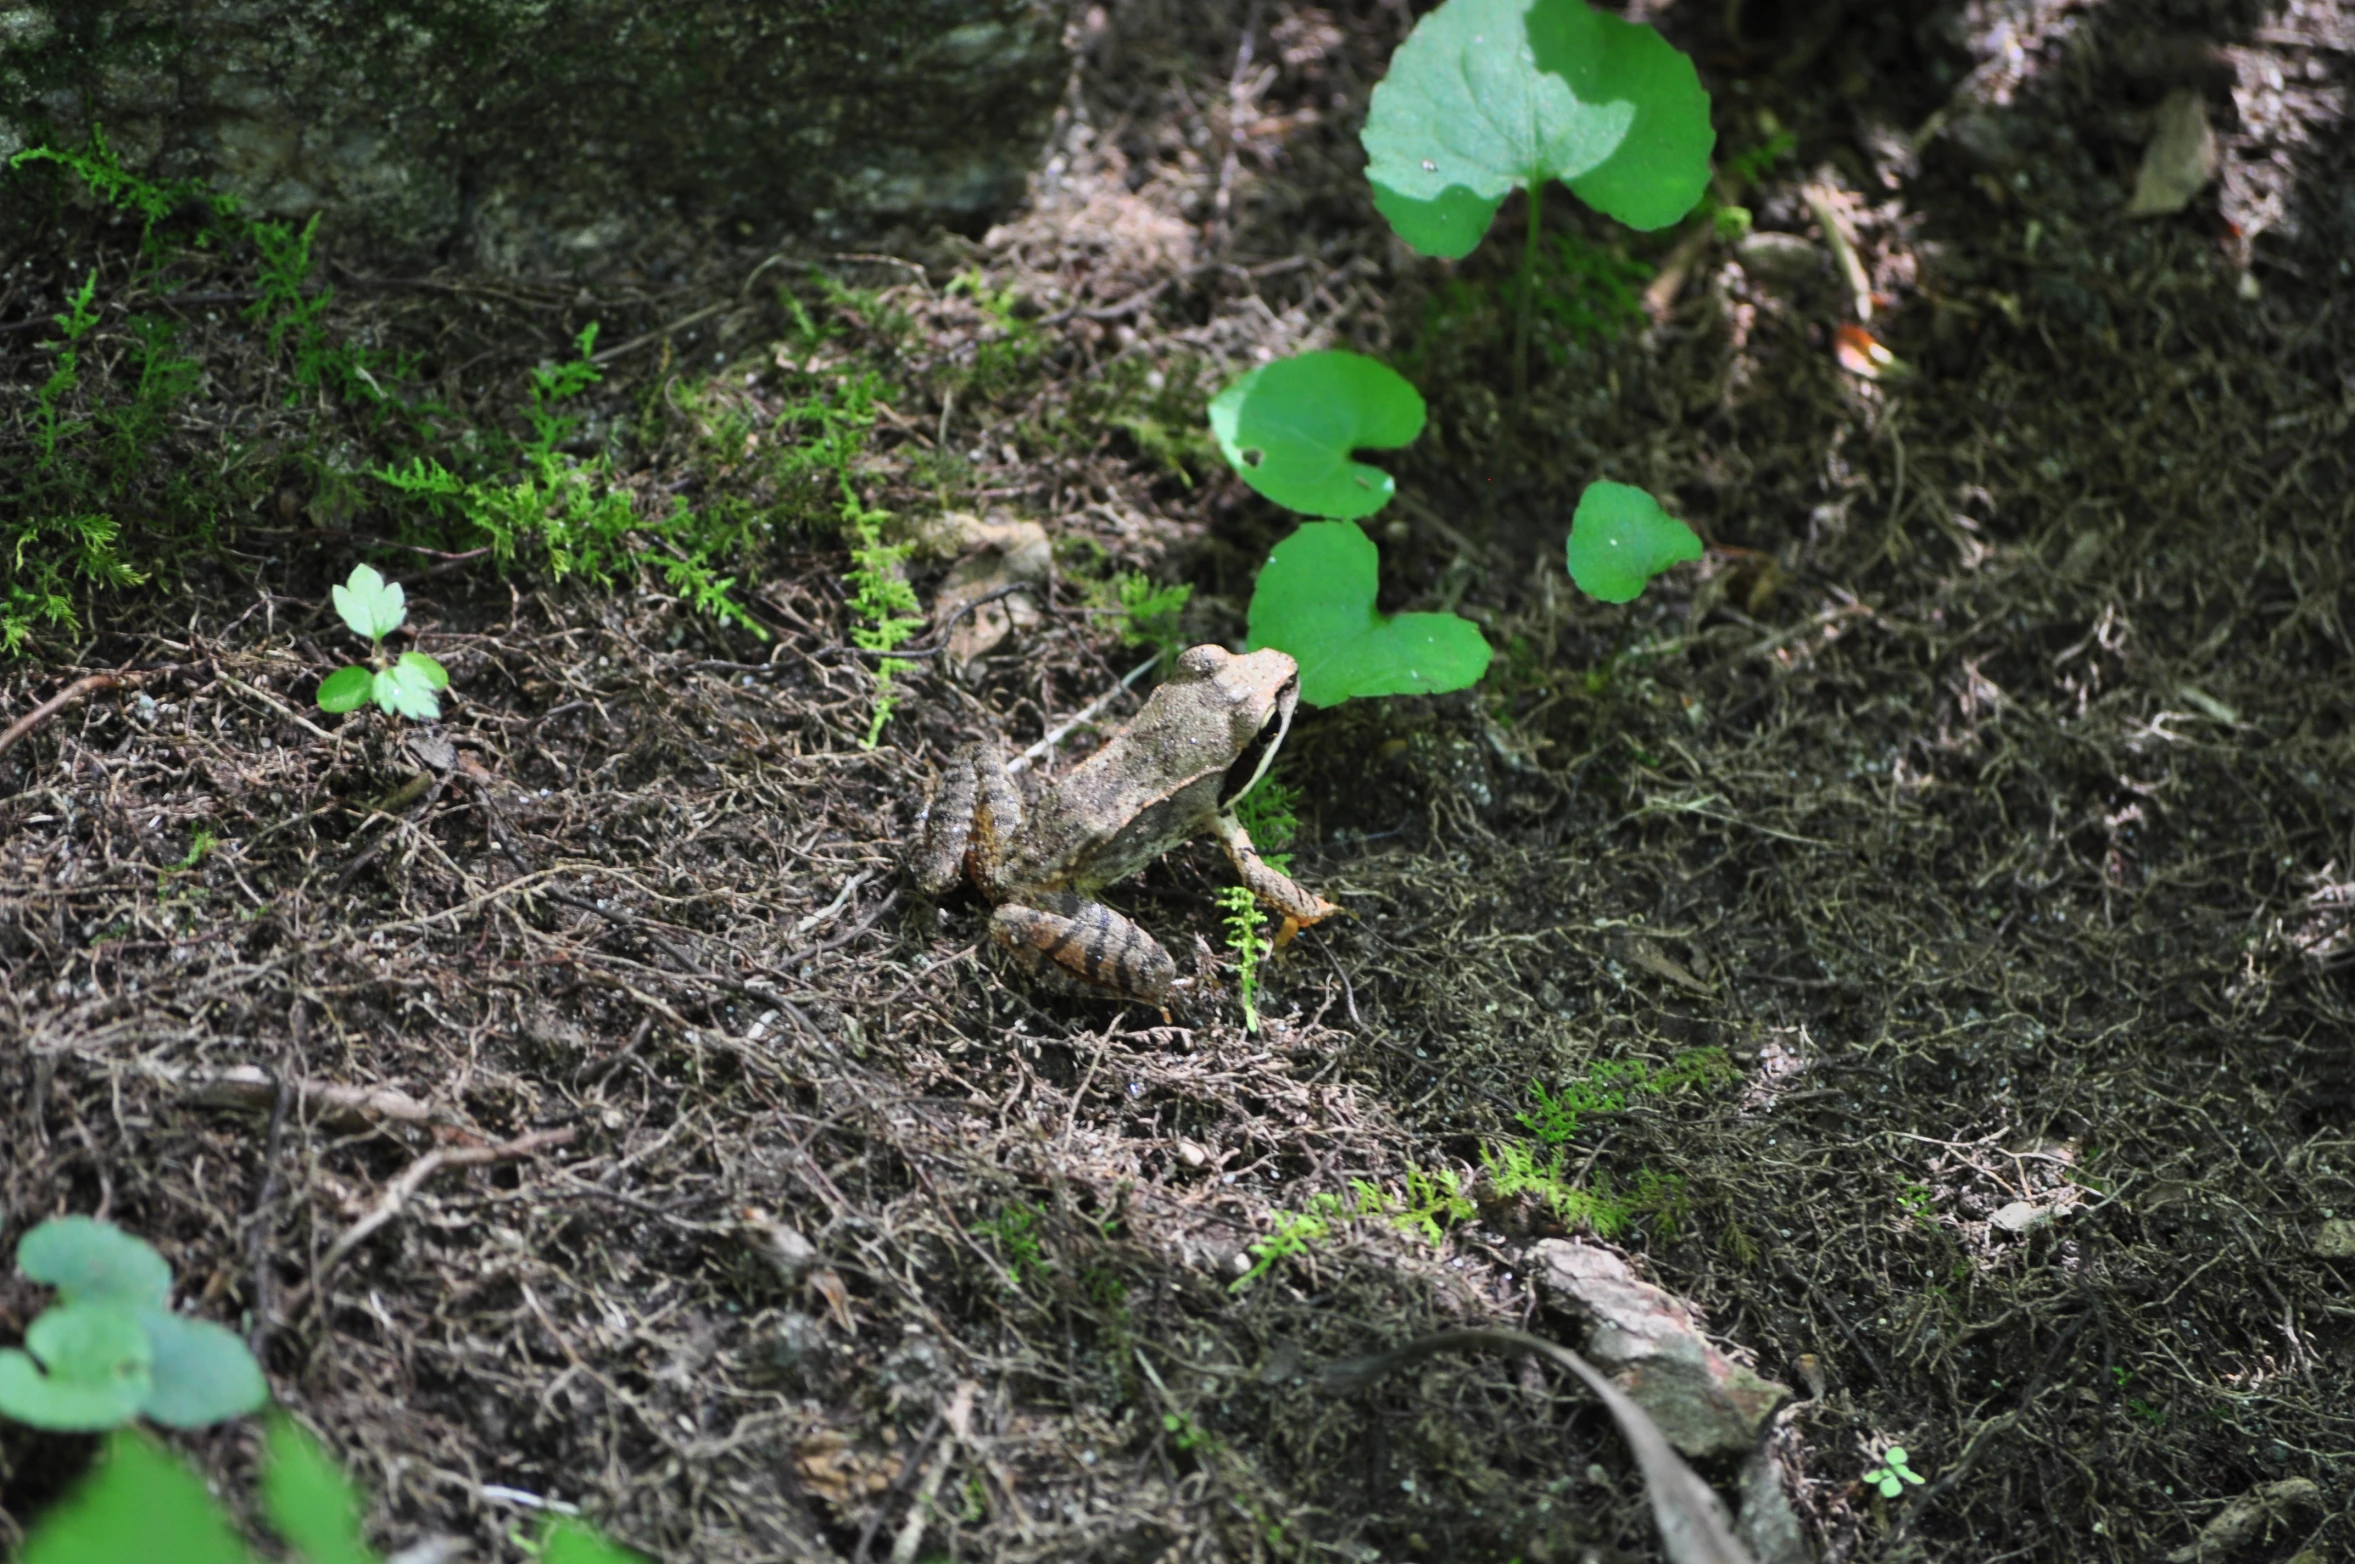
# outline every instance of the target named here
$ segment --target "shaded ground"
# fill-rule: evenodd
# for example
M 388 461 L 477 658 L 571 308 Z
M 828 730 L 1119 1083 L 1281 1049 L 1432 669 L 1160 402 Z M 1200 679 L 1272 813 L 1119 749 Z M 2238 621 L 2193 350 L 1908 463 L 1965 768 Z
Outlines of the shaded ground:
M 376 717 L 321 718 L 311 687 L 349 649 L 322 604 L 365 540 L 395 534 L 383 496 L 286 451 L 223 466 L 241 503 L 218 561 L 104 606 L 95 638 L 6 671 L 11 721 L 89 670 L 145 669 L 135 688 L 94 689 L 0 756 L 0 933 L 8 1234 L 58 1210 L 103 1212 L 163 1246 L 197 1308 L 252 1330 L 279 1390 L 375 1487 L 384 1544 L 449 1534 L 491 1559 L 532 1496 L 580 1504 L 628 1541 L 681 1560 L 891 1556 L 998 1558 L 1637 1558 L 1655 1546 L 1630 1467 L 1598 1411 L 1527 1364 L 1441 1359 L 1357 1401 L 1319 1399 L 1304 1370 L 1457 1322 L 1577 1331 L 1530 1283 L 1525 1246 L 1562 1223 L 1489 1166 L 1516 1146 L 1621 1206 L 1611 1241 L 1798 1396 L 1772 1447 L 1819 1557 L 2147 1560 L 2183 1546 L 2236 1495 L 2290 1477 L 2315 1489 L 2233 1559 L 2342 1555 L 2355 1449 L 2347 1269 L 2314 1236 L 2355 1204 L 2355 750 L 2346 705 L 2355 364 L 2345 101 L 2355 18 L 2338 6 L 1666 7 L 1717 97 L 1725 152 L 1795 135 L 1749 199 L 1763 228 L 1812 236 L 1804 183 L 1842 191 L 1903 381 L 1844 374 L 1832 351 L 1845 290 L 1822 261 L 1780 280 L 1713 248 L 1657 328 L 1551 341 L 1527 406 L 1506 401 L 1508 321 L 1372 227 L 1353 148 L 1366 91 L 1410 19 L 1395 7 L 1133 5 L 1079 19 L 1082 74 L 1034 209 L 984 242 L 912 244 L 910 267 L 818 256 L 865 296 L 795 286 L 818 336 L 747 280 L 761 256 L 605 292 L 466 284 L 345 294 L 353 321 L 427 345 L 424 375 L 486 419 L 592 315 L 617 342 L 738 300 L 615 361 L 595 404 L 641 495 L 735 496 L 776 522 L 738 593 L 769 641 L 688 613 L 650 574 L 620 593 L 387 552 L 458 695 L 435 745 Z M 1498 664 L 1464 697 L 1347 705 L 1296 728 L 1282 773 L 1303 798 L 1296 875 L 1351 908 L 1275 969 L 1256 1036 L 1227 1002 L 1167 1024 L 1011 990 L 976 959 L 977 908 L 912 898 L 899 845 L 950 745 L 993 728 L 1026 745 L 1134 666 L 1090 585 L 1115 564 L 1195 583 L 1191 636 L 1235 638 L 1252 568 L 1288 524 L 1204 460 L 1200 399 L 1252 354 L 1332 341 L 1393 354 L 1434 404 L 1381 535 L 1392 606 L 1454 605 L 1487 625 Z M 897 515 L 993 508 L 1047 522 L 1061 571 L 1041 622 L 970 687 L 922 670 L 873 751 L 831 493 L 759 453 L 811 437 L 801 404 L 867 366 L 890 381 L 853 488 Z M 1574 597 L 1558 549 L 1576 487 L 1601 474 L 1649 485 L 1717 545 L 1707 563 L 1625 610 Z M 2153 106 L 2180 84 L 2203 89 L 2227 144 L 2223 192 L 2168 220 L 2121 215 Z M 1397 1211 L 1443 1169 L 1480 1203 L 1436 1244 L 1375 1214 L 1347 1220 L 1237 1291 L 1252 1245 L 1365 1180 Z M 1191 966 L 1218 939 L 1215 855 L 1185 851 L 1118 896 Z M 285 381 L 229 321 L 189 322 L 222 387 L 208 416 L 266 436 Z M 1714 1047 L 1730 1068 L 1681 1092 L 1627 1092 L 1550 1147 L 1524 1114 Z M 75 1448 L 0 1432 L 0 1523 L 17 1528 L 73 1471 Z M 1890 1503 L 1858 1481 L 1892 1443 L 1931 1481 Z M 251 1466 L 250 1430 L 187 1442 L 223 1472 Z M 57 268 L 21 285 L 7 319 L 54 309 Z M 24 333 L 1 337 L 15 384 L 47 373 Z M 1510 208 L 1473 284 L 1516 254 Z M 11 1334 L 40 1300 L 0 1287 Z

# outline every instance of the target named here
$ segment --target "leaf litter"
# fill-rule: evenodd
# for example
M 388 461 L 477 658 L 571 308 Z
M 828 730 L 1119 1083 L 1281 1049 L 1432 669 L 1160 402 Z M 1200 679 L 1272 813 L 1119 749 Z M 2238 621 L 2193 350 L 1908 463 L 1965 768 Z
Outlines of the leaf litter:
M 872 683 L 846 642 L 839 545 L 795 544 L 756 595 L 773 647 L 687 619 L 672 600 L 410 578 L 415 619 L 452 675 L 451 765 L 420 774 L 382 721 L 317 722 L 344 548 L 298 550 L 261 601 L 223 572 L 146 621 L 133 601 L 75 664 L 0 670 L 0 1065 L 10 1217 L 101 1211 L 162 1248 L 198 1311 L 246 1325 L 280 1393 L 378 1481 L 373 1536 L 468 1536 L 488 1558 L 529 1505 L 570 1504 L 668 1557 L 1027 1557 L 1647 1557 L 1646 1493 L 1604 1413 L 1512 1352 L 1431 1358 L 1345 1398 L 1313 1394 L 1317 1371 L 1448 1330 L 1575 1329 L 1538 1288 L 1530 1255 L 1560 1224 L 1540 1202 L 1487 1196 L 1480 1151 L 1516 1134 L 1533 1084 L 1717 1046 L 1742 1075 L 1726 1090 L 1630 1100 L 1584 1126 L 1570 1171 L 1672 1191 L 1611 1243 L 1760 1375 L 1808 1387 L 1767 1443 L 1808 1549 L 1828 1558 L 2317 1557 L 2344 1550 L 2351 1418 L 2344 1258 L 2313 1238 L 2355 1206 L 2347 1142 L 2355 1000 L 2334 889 L 2355 857 L 2346 711 L 2349 453 L 2343 215 L 2303 195 L 2346 178 L 2346 140 L 2299 130 L 2345 82 L 2339 7 L 2217 38 L 2242 81 L 2222 186 L 2249 239 L 2123 215 L 2141 146 L 2104 128 L 2155 38 L 2129 7 L 2026 29 L 1923 33 L 1895 10 L 1837 36 L 1761 39 L 1712 7 L 1679 42 L 1743 62 L 1847 204 L 1877 333 L 1918 372 L 1903 386 L 1842 376 L 1831 348 L 1846 281 L 1714 263 L 1647 338 L 1574 345 L 1521 409 L 1500 404 L 1503 333 L 1461 327 L 1410 343 L 1430 276 L 1396 261 L 1353 188 L 1354 119 L 1404 16 L 1270 4 L 1248 16 L 1151 3 L 1080 18 L 1081 105 L 1032 211 L 933 260 L 933 279 L 979 264 L 1046 312 L 1056 371 L 1008 400 L 905 398 L 872 497 L 915 512 L 932 490 L 897 467 L 949 429 L 966 506 L 1018 509 L 1126 564 L 1195 582 L 1189 634 L 1236 637 L 1252 569 L 1291 523 L 1162 440 L 1188 414 L 1142 384 L 1120 435 L 1079 449 L 1010 445 L 1089 381 L 1148 365 L 1199 401 L 1261 350 L 1413 348 L 1433 425 L 1402 461 L 1382 540 L 1388 607 L 1477 610 L 1499 657 L 1480 690 L 1304 717 L 1284 768 L 1305 801 L 1300 867 L 1355 911 L 1271 969 L 1263 1033 L 1034 1001 L 978 966 L 972 909 L 915 904 L 895 857 L 936 758 L 989 725 L 1025 743 L 1118 682 L 1079 595 L 1042 586 L 1042 626 L 970 690 L 922 682 L 878 751 L 858 749 Z M 1666 498 L 1713 546 L 1692 589 L 1612 610 L 1570 593 L 1560 555 L 1571 497 L 1606 470 Z M 1239 1295 L 1251 1248 L 1321 1195 L 1438 1168 L 1483 1196 L 1442 1248 L 1384 1221 L 1350 1220 Z M 1946 98 L 2030 132 L 1966 149 L 1933 132 L 1901 193 L 1854 146 L 1850 90 L 1916 126 Z M 1003 329 L 970 303 L 876 265 L 858 275 L 920 322 L 928 364 L 968 364 Z M 1183 853 L 1119 895 L 1210 939 L 1215 861 Z M 73 1453 L 0 1430 L 4 1532 L 72 1480 Z M 532 363 L 573 293 L 518 284 L 479 312 Z M 1809 231 L 1799 179 L 1770 176 L 1751 199 L 1766 232 Z M 694 285 L 637 291 L 631 337 L 689 314 Z M 1926 1480 L 1885 1501 L 1864 1477 L 1897 1448 Z M 242 1476 L 259 1451 L 226 1438 L 199 1453 Z M 1921 64 L 1959 49 L 1951 95 Z

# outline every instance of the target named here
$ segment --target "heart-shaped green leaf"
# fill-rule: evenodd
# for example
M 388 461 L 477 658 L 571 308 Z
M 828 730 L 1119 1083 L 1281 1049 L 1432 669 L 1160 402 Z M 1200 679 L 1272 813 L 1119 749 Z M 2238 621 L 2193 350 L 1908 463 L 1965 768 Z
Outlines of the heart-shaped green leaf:
M 348 664 L 321 681 L 316 697 L 317 704 L 324 712 L 343 713 L 356 709 L 370 698 L 373 687 L 373 676 L 367 668 Z
M 1349 351 L 1331 350 L 1302 354 L 1258 367 L 1228 386 L 1209 405 L 1210 422 L 1223 454 L 1247 484 L 1276 503 L 1303 514 L 1347 519 L 1369 515 L 1388 502 L 1395 486 L 1390 474 L 1352 459 L 1358 449 L 1389 449 L 1407 445 L 1419 434 L 1427 417 L 1424 401 L 1412 384 L 1380 362 Z
M 355 566 L 345 584 L 333 587 L 331 595 L 336 609 L 354 633 L 372 641 L 379 641 L 399 628 L 405 620 L 405 591 L 397 584 L 388 582 L 372 567 L 363 563 Z
M 1324 707 L 1358 696 L 1439 693 L 1466 687 L 1481 678 L 1493 654 L 1477 626 L 1455 614 L 1415 613 L 1387 616 L 1377 613 L 1378 553 L 1355 522 L 1310 522 L 1275 547 L 1260 572 L 1248 612 L 1249 648 L 1273 647 L 1292 655 L 1301 670 L 1301 700 Z
M 1649 580 L 1676 564 L 1701 558 L 1704 550 L 1700 540 L 1688 525 L 1668 516 L 1652 496 L 1640 488 L 1608 481 L 1591 482 L 1579 498 L 1566 548 L 1568 570 L 1577 587 L 1602 601 L 1621 603 L 1635 599 Z
M 26 1331 L 26 1351 L 0 1351 L 0 1413 L 36 1427 L 62 1431 L 92 1431 L 120 1426 L 133 1418 L 151 1389 L 149 1341 L 132 1308 L 116 1301 L 82 1301 L 55 1307 L 37 1318 Z
M 45 1512 L 17 1556 L 17 1564 L 87 1564 L 99 1560 L 152 1560 L 156 1564 L 250 1564 L 251 1557 L 199 1478 L 140 1434 L 124 1432 L 110 1440 L 100 1464 L 63 1501 Z
M 1362 138 L 1377 207 L 1407 243 L 1424 254 L 1457 259 L 1476 247 L 1508 192 L 1559 178 L 1591 206 L 1639 230 L 1663 227 L 1689 212 L 1705 190 L 1713 138 L 1708 101 L 1690 61 L 1650 28 L 1592 11 L 1578 0 L 1449 0 L 1419 22 L 1373 94 Z
M 28 1278 L 56 1289 L 64 1302 L 111 1301 L 136 1308 L 163 1305 L 169 1297 L 171 1274 L 168 1264 L 150 1244 L 110 1224 L 81 1215 L 48 1219 L 23 1235 L 16 1250 L 19 1270 Z
M 266 1435 L 268 1457 L 261 1484 L 263 1505 L 273 1527 L 311 1564 L 374 1564 L 376 1556 L 364 1543 L 360 1528 L 361 1502 L 354 1485 L 308 1433 L 282 1414 L 272 1418 Z
M 240 1338 L 217 1322 L 181 1317 L 161 1308 L 143 1311 L 137 1318 L 151 1348 L 151 1385 L 138 1410 L 153 1422 L 175 1428 L 197 1428 L 255 1411 L 268 1399 L 268 1388 L 258 1364 Z
M 383 710 L 416 720 L 437 720 L 441 712 L 434 692 L 448 685 L 448 675 L 437 661 L 422 653 L 412 651 L 403 654 L 392 667 L 375 673 L 372 687 L 374 698 Z

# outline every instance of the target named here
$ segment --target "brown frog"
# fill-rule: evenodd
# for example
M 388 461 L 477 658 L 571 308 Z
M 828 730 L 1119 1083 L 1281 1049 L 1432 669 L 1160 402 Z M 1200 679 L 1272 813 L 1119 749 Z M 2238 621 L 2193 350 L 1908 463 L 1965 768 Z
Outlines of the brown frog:
M 926 892 L 939 895 L 966 875 L 996 906 L 989 933 L 1019 967 L 1044 986 L 1085 996 L 1164 1004 L 1176 980 L 1174 960 L 1152 935 L 1093 898 L 1186 839 L 1211 834 L 1222 842 L 1245 886 L 1282 921 L 1278 947 L 1298 930 L 1344 910 L 1304 889 L 1261 859 L 1232 808 L 1265 774 L 1289 728 L 1298 700 L 1298 669 L 1292 657 L 1271 649 L 1238 656 L 1208 643 L 1185 651 L 1133 721 L 1033 802 L 1027 814 L 994 744 L 961 750 L 925 817 L 914 877 Z

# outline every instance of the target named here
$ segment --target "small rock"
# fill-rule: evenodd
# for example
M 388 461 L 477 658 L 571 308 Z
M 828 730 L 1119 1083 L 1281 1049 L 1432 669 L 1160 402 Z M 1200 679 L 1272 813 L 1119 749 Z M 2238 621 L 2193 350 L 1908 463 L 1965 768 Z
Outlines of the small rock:
M 1745 272 L 1764 284 L 1785 286 L 1801 283 L 1822 274 L 1827 258 L 1822 248 L 1800 235 L 1774 231 L 1758 230 L 1746 235 L 1736 247 L 1736 255 Z
M 2315 1230 L 2310 1243 L 2310 1253 L 2317 1257 L 2329 1259 L 2355 1258 L 2355 1218 L 2334 1218 L 2325 1221 Z
M 2220 155 L 2216 138 L 2209 123 L 2204 96 L 2195 90 L 2180 88 L 2168 94 L 2157 111 L 2152 137 L 2145 151 L 2128 211 L 2129 216 L 2159 216 L 2180 212 L 2216 174 Z
M 1689 1306 L 1668 1292 L 1637 1280 L 1619 1256 L 1599 1246 L 1567 1240 L 1543 1240 L 1531 1252 L 1540 1281 L 1569 1299 L 1590 1319 L 1585 1353 L 1652 1417 L 1668 1440 L 1690 1458 L 1743 1453 L 1755 1448 L 1769 1415 L 1791 1395 L 1786 1386 L 1763 1378 L 1728 1357 L 1704 1338 Z
M 2053 1212 L 2030 1201 L 2014 1201 L 1995 1211 L 1989 1219 L 1992 1225 L 2005 1231 L 2017 1234 L 2026 1233 L 2051 1221 Z
M 2233 1557 L 2247 1544 L 2275 1527 L 2288 1525 L 2298 1515 L 2319 1515 L 2325 1506 L 2319 1485 L 2306 1478 L 2289 1478 L 2256 1486 L 2230 1502 L 2204 1526 L 2193 1544 L 2167 1554 L 2167 1564 L 2190 1564 Z

